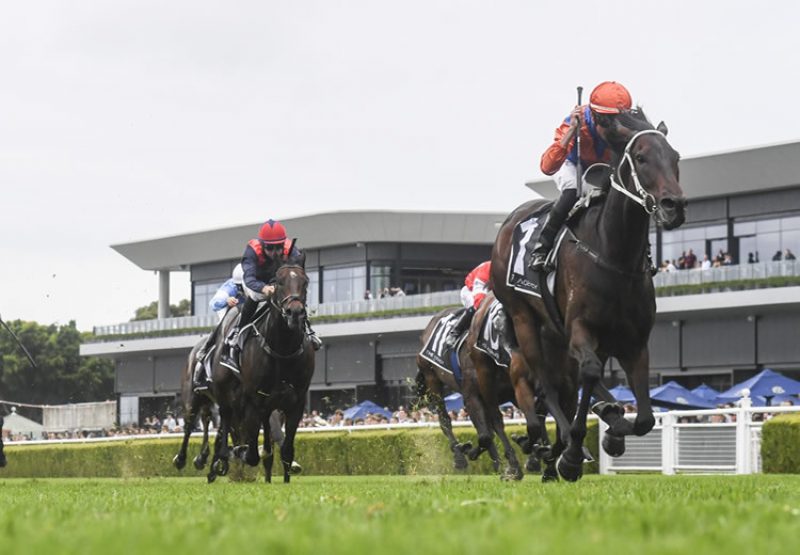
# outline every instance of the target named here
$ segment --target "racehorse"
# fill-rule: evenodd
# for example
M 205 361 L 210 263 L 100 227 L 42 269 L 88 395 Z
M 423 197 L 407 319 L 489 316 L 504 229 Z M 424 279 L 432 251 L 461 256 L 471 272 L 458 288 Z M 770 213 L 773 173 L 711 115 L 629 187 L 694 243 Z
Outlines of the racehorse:
M 210 452 L 208 437 L 209 437 L 209 423 L 211 419 L 214 404 L 210 396 L 203 393 L 194 393 L 192 375 L 197 362 L 196 357 L 198 351 L 205 342 L 205 337 L 191 350 L 181 375 L 181 401 L 183 406 L 184 422 L 184 435 L 179 452 L 173 459 L 174 466 L 179 470 L 185 467 L 189 439 L 199 418 L 203 431 L 203 440 L 200 453 L 192 460 L 196 469 L 200 470 L 204 468 Z
M 553 447 L 554 455 L 561 454 L 557 464 L 559 475 L 572 482 L 582 476 L 582 442 L 586 433 L 586 418 L 593 393 L 602 401 L 592 409 L 611 427 L 602 447 L 613 457 L 624 453 L 624 435 L 644 435 L 652 429 L 654 422 L 648 391 L 649 358 L 648 341 L 655 317 L 655 296 L 650 268 L 648 234 L 651 217 L 668 231 L 684 223 L 687 202 L 679 183 L 678 154 L 667 141 L 663 122 L 655 129 L 639 109 L 618 114 L 608 131 L 607 138 L 612 154 L 612 164 L 603 173 L 602 182 L 609 187 L 603 201 L 590 205 L 580 217 L 568 222 L 568 234 L 557 254 L 557 275 L 555 281 L 555 324 L 542 299 L 515 291 L 506 282 L 513 231 L 517 223 L 543 206 L 544 201 L 538 200 L 525 203 L 510 214 L 499 231 L 492 253 L 492 275 L 496 294 L 510 317 L 518 343 L 529 366 L 542 386 L 548 410 L 556 420 L 558 428 L 557 440 Z M 604 364 L 612 356 L 618 360 L 633 387 L 639 413 L 632 424 L 624 419 L 622 409 L 601 381 Z M 584 390 L 578 406 L 577 400 L 579 382 Z
M 234 448 L 234 454 L 252 467 L 259 463 L 258 441 L 261 428 L 270 429 L 269 416 L 278 409 L 286 416 L 285 437 L 280 450 L 281 459 L 284 469 L 284 482 L 288 483 L 293 472 L 294 440 L 302 416 L 308 389 L 314 371 L 315 353 L 305 332 L 306 306 L 308 279 L 304 269 L 305 256 L 301 255 L 284 261 L 276 273 L 275 289 L 264 310 L 254 321 L 251 334 L 246 338 L 241 354 L 241 373 L 237 376 L 228 368 L 219 364 L 219 354 L 214 359 L 212 391 L 219 404 L 221 424 L 215 443 L 212 464 L 208 478 L 209 482 L 227 472 L 228 446 L 228 435 L 237 430 L 245 443 Z M 217 341 L 219 347 L 235 321 L 233 316 L 227 316 L 223 322 L 223 331 Z M 270 434 L 265 432 L 264 451 L 268 458 L 272 451 Z M 265 457 L 265 477 L 269 482 L 270 476 Z
M 2 429 L 4 422 L 4 418 L 0 414 L 0 468 L 4 468 L 7 464 L 7 460 L 3 450 Z
M 426 399 L 438 414 L 440 427 L 447 439 L 454 457 L 454 468 L 461 470 L 467 467 L 467 458 L 475 461 L 482 452 L 488 451 L 495 470 L 499 469 L 500 461 L 498 452 L 493 440 L 495 432 L 501 440 L 508 465 L 503 474 L 504 479 L 521 479 L 523 475 L 518 459 L 504 430 L 502 415 L 498 407 L 499 403 L 513 400 L 513 392 L 507 379 L 497 388 L 497 381 L 485 379 L 491 372 L 502 373 L 492 359 L 475 348 L 475 342 L 488 307 L 495 298 L 491 295 L 487 295 L 473 318 L 466 339 L 457 345 L 458 351 L 457 355 L 462 374 L 460 383 L 452 373 L 443 370 L 418 354 L 417 359 L 418 374 L 416 378 L 418 399 Z M 469 443 L 459 443 L 452 431 L 452 423 L 444 402 L 443 395 L 445 386 L 462 394 L 470 419 L 478 434 L 478 445 L 474 447 Z M 424 348 L 440 320 L 455 313 L 459 309 L 451 308 L 440 312 L 433 317 L 422 334 L 421 341 Z

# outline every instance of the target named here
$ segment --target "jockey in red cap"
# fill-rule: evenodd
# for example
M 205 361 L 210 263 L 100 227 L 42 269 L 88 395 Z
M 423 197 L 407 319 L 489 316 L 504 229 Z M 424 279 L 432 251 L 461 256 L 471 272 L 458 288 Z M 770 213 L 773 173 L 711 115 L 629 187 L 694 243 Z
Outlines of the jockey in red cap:
M 241 309 L 240 319 L 229 340 L 230 352 L 221 358 L 220 363 L 238 372 L 239 347 L 238 332 L 251 323 L 259 302 L 268 300 L 276 288 L 272 284 L 278 269 L 285 259 L 290 256 L 299 256 L 300 252 L 295 246 L 290 254 L 286 230 L 280 222 L 270 219 L 261 226 L 258 233 L 258 238 L 250 240 L 245 247 L 241 263 L 244 275 L 243 279 L 244 283 L 245 301 Z M 315 350 L 319 349 L 322 343 L 306 319 L 307 333 Z
M 465 278 L 465 284 L 461 291 L 461 300 L 464 305 L 465 309 L 458 317 L 458 319 L 451 329 L 445 341 L 446 345 L 451 348 L 454 346 L 460 336 L 469 326 L 475 313 L 481 302 L 490 290 L 489 285 L 491 273 L 491 261 L 485 261 L 480 264 L 471 271 Z
M 605 139 L 606 130 L 613 125 L 613 118 L 617 114 L 632 107 L 631 95 L 623 85 L 612 81 L 607 81 L 599 84 L 591 93 L 588 105 L 576 106 L 570 114 L 555 131 L 554 141 L 541 157 L 541 171 L 547 175 L 552 175 L 561 194 L 551 210 L 538 242 L 534 248 L 530 267 L 537 271 L 545 270 L 545 262 L 556 236 L 567 216 L 577 199 L 577 150 L 574 140 L 579 128 L 581 142 L 580 165 L 584 169 L 597 162 L 609 163 L 611 154 Z

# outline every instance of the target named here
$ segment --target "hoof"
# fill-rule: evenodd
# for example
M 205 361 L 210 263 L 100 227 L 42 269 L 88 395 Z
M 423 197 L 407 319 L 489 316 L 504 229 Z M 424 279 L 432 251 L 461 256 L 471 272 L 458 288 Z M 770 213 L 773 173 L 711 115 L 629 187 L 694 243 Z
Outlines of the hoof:
M 5 455 L 0 453 L 0 468 L 2 468 L 6 466 L 7 464 L 7 460 L 5 456 Z
M 626 438 L 609 434 L 605 434 L 602 441 L 603 450 L 611 457 L 619 457 L 625 453 L 625 439 Z
M 471 449 L 466 453 L 468 459 L 472 461 L 478 460 L 477 459 L 483 451 L 480 447 L 476 447 Z
M 611 403 L 603 401 L 594 404 L 591 408 L 592 412 L 607 423 L 609 418 L 614 417 L 612 421 L 613 421 L 624 416 L 624 409 L 622 403 Z
M 529 440 L 528 436 L 520 435 L 511 435 L 511 439 L 518 444 L 524 454 L 529 455 L 533 452 L 533 445 Z
M 497 460 L 493 460 L 492 463 L 492 467 L 495 472 L 499 472 L 501 464 L 499 459 Z
M 289 474 L 292 475 L 298 475 L 302 473 L 302 468 L 300 464 L 293 460 L 289 468 Z
M 527 471 L 533 473 L 537 473 L 541 472 L 541 464 L 539 459 L 535 455 L 531 454 L 527 459 L 525 467 Z
M 220 476 L 224 476 L 227 475 L 229 468 L 229 463 L 227 459 L 219 459 L 212 464 L 212 469 L 214 473 Z
M 558 482 L 559 480 L 558 474 L 554 469 L 551 471 L 545 471 L 542 475 L 542 483 Z
M 244 461 L 247 454 L 248 449 L 246 445 L 239 445 L 232 448 L 232 456 L 241 460 Z
M 582 450 L 583 456 L 584 461 L 582 462 L 587 463 L 594 462 L 595 460 L 591 452 L 586 446 L 582 446 Z
M 466 443 L 461 443 L 456 445 L 455 448 L 461 452 L 461 453 L 466 454 L 470 451 L 471 451 L 473 447 L 471 442 L 464 442 Z
M 207 477 L 207 483 L 213 483 L 216 479 L 217 475 L 216 474 L 212 472 L 213 473 L 209 473 Z
M 519 481 L 523 479 L 524 475 L 521 468 L 517 467 L 510 467 L 509 465 L 501 475 L 500 478 L 503 481 Z
M 185 455 L 183 456 L 182 457 L 180 453 L 173 458 L 173 465 L 177 468 L 175 469 L 181 470 L 185 467 L 186 459 Z
M 559 458 L 556 465 L 557 466 L 558 474 L 564 479 L 571 482 L 577 482 L 582 476 L 583 469 L 582 468 L 582 462 L 575 463 L 570 461 L 562 454 Z
M 457 470 L 464 470 L 468 468 L 468 463 L 466 457 L 460 451 L 456 451 L 454 458 L 454 468 Z
M 206 462 L 206 459 L 200 455 L 198 455 L 193 459 L 193 463 L 194 467 L 198 470 L 202 470 L 205 466 Z

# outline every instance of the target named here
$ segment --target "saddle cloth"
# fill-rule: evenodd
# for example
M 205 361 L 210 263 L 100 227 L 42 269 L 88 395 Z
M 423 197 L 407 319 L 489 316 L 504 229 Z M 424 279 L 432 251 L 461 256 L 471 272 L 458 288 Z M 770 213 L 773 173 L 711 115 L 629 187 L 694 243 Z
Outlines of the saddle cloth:
M 450 331 L 456 323 L 457 318 L 461 311 L 459 311 L 442 318 L 438 321 L 431 335 L 420 353 L 420 356 L 442 370 L 449 373 L 453 374 L 460 383 L 461 376 L 461 369 L 458 362 L 458 358 L 457 354 L 461 345 L 466 337 L 466 333 L 462 334 L 452 349 L 448 349 L 445 344 L 445 340 Z
M 476 348 L 491 358 L 497 365 L 508 368 L 511 360 L 511 354 L 508 346 L 509 342 L 502 336 L 503 331 L 502 326 L 498 327 L 496 323 L 505 318 L 502 305 L 498 300 L 494 300 L 487 312 L 480 329 L 480 334 L 476 342 Z
M 530 269 L 530 264 L 533 249 L 541 233 L 553 203 L 548 203 L 532 213 L 517 224 L 514 230 L 509 257 L 506 284 L 519 292 L 534 296 L 541 297 L 538 274 Z M 548 256 L 548 262 L 554 261 L 564 233 L 563 228 L 557 236 L 555 245 Z M 548 288 L 552 293 L 555 280 L 555 272 L 551 272 L 547 278 Z

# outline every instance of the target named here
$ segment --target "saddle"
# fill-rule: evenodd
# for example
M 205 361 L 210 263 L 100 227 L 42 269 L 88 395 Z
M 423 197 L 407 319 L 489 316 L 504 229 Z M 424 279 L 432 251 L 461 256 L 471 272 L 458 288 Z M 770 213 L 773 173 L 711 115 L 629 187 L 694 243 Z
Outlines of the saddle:
M 458 359 L 458 353 L 461 346 L 466 338 L 467 332 L 462 333 L 453 347 L 449 349 L 446 345 L 446 337 L 455 324 L 460 312 L 456 312 L 440 319 L 437 323 L 431 335 L 423 348 L 420 352 L 421 357 L 443 371 L 452 374 L 458 383 L 461 384 L 462 372 Z

